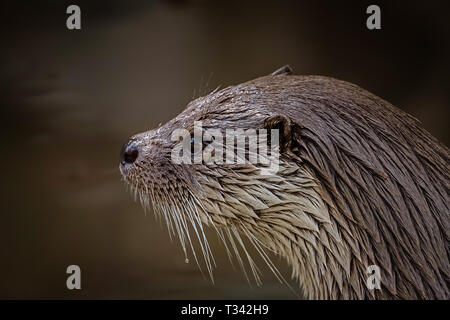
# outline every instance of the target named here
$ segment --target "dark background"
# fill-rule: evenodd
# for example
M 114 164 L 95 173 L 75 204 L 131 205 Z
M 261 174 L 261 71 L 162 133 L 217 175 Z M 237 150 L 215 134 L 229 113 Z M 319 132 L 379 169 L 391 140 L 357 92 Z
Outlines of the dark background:
M 167 230 L 156 222 L 151 211 L 147 216 L 126 190 L 118 172 L 118 156 L 121 145 L 132 134 L 150 129 L 176 116 L 193 97 L 206 93 L 219 85 L 228 86 L 270 73 L 282 65 L 290 64 L 297 74 L 327 75 L 355 83 L 398 106 L 421 120 L 425 128 L 448 146 L 450 139 L 449 120 L 449 27 L 448 10 L 438 1 L 373 1 L 382 8 L 382 30 L 371 31 L 366 28 L 366 8 L 373 2 L 309 1 L 292 2 L 238 1 L 121 1 L 37 1 L 33 2 L 1 1 L 0 95 L 2 147 L 0 157 L 2 174 L 0 236 L 0 298 L 235 298 L 296 298 L 265 269 L 262 288 L 250 287 L 239 270 L 233 270 L 222 247 L 211 232 L 210 237 L 218 266 L 215 272 L 215 285 L 201 275 L 194 263 L 186 264 L 179 243 L 170 243 Z M 82 31 L 69 31 L 66 27 L 66 8 L 71 3 L 79 4 L 82 14 Z M 82 272 L 82 291 L 69 291 L 66 287 L 66 267 L 72 264 L 80 265 Z M 288 279 L 289 269 L 282 260 L 273 257 Z

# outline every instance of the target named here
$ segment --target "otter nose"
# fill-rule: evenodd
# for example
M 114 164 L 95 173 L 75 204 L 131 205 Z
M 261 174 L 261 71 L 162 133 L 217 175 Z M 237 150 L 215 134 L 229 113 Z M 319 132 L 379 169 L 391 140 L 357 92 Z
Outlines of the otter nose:
M 122 148 L 120 155 L 120 160 L 122 164 L 123 165 L 128 164 L 126 163 L 131 164 L 135 162 L 139 154 L 138 148 L 134 140 L 132 139 L 131 139 L 125 143 Z

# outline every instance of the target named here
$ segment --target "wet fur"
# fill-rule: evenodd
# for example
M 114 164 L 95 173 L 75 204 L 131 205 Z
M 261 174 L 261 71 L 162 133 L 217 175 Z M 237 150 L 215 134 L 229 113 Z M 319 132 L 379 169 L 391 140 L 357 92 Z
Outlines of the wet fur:
M 243 265 L 237 247 L 242 246 L 239 234 L 244 234 L 263 256 L 268 248 L 285 257 L 292 266 L 294 274 L 309 299 L 363 299 L 367 298 L 448 299 L 450 270 L 449 257 L 449 150 L 421 127 L 418 121 L 385 101 L 353 84 L 325 77 L 290 75 L 290 68 L 284 68 L 271 75 L 221 90 L 195 100 L 177 117 L 160 128 L 133 137 L 143 149 L 139 160 L 133 167 L 121 168 L 122 175 L 147 205 L 150 200 L 166 220 L 170 233 L 178 233 L 183 244 L 190 240 L 187 222 L 193 224 L 203 250 L 208 269 L 212 269 L 213 259 L 201 226 L 205 223 L 215 228 L 226 245 L 227 252 L 233 251 Z M 175 143 L 170 140 L 170 133 L 177 128 L 191 129 L 195 121 L 203 121 L 203 128 L 278 128 L 282 134 L 281 170 L 274 176 L 260 176 L 256 166 L 221 165 L 174 165 L 170 159 L 170 151 Z M 381 290 L 369 290 L 366 286 L 366 267 L 374 264 L 381 268 Z M 246 249 L 242 247 L 256 278 L 258 273 Z M 266 261 L 277 274 L 276 268 L 266 256 Z

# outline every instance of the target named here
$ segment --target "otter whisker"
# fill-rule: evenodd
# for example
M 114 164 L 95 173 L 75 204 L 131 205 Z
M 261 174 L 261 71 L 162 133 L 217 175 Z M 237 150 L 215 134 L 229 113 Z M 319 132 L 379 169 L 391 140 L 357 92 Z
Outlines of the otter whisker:
M 287 286 L 296 296 L 300 298 L 300 296 L 292 287 L 283 276 L 281 273 L 264 250 L 265 249 L 261 246 L 263 245 L 251 232 L 249 232 L 243 223 L 241 227 L 246 231 L 244 232 L 248 239 L 251 244 L 253 245 L 264 261 L 269 267 L 273 274 L 275 275 L 279 282 Z M 271 250 L 275 253 L 277 253 L 275 251 Z M 265 246 L 263 246 L 267 248 L 269 247 Z
M 164 210 L 166 215 L 173 218 L 174 223 L 179 239 L 181 245 L 186 259 L 188 259 L 188 257 L 186 247 L 184 232 L 181 226 L 178 215 L 174 213 L 171 216 L 170 211 L 172 211 L 173 212 L 168 205 L 164 203 L 162 206 L 163 210 Z
M 205 216 L 209 222 L 209 225 L 212 225 L 215 230 L 216 231 L 219 238 L 222 242 L 223 243 L 230 262 L 234 270 L 234 268 L 235 268 L 232 257 L 231 251 L 230 251 L 223 233 L 223 230 L 217 228 L 216 224 L 213 221 L 210 215 L 207 214 L 207 211 L 197 197 L 189 190 L 188 189 L 188 193 L 190 194 L 192 201 L 193 199 L 194 204 L 188 203 L 191 208 L 191 210 L 194 210 L 201 224 L 201 222 L 200 215 L 198 211 L 198 207 L 200 207 L 204 214 L 203 216 Z
M 232 255 L 229 249 L 224 236 L 223 231 L 222 229 L 218 229 L 215 225 L 213 225 L 216 231 L 219 238 L 222 242 L 223 243 L 229 260 L 234 270 L 235 268 L 233 261 L 232 256 Z
M 167 230 L 169 234 L 170 242 L 173 242 L 172 236 L 172 232 L 175 236 L 175 233 L 172 226 L 172 230 L 171 229 L 169 226 L 169 221 L 166 214 L 165 213 L 162 209 L 160 203 L 152 196 L 152 204 L 153 212 L 157 215 L 161 217 L 160 223 L 162 227 L 162 216 L 166 220 Z M 171 222 L 170 225 L 172 224 Z
M 176 206 L 177 211 L 173 211 L 177 213 L 176 214 L 177 219 L 178 219 L 186 232 L 187 236 L 187 238 L 191 247 L 192 252 L 195 260 L 202 274 L 202 276 L 204 276 L 199 262 L 197 257 L 196 252 L 193 245 L 191 240 L 189 231 L 188 226 L 185 219 L 185 215 L 181 214 L 180 210 L 178 206 L 178 203 L 174 203 L 175 208 Z M 201 248 L 202 250 L 203 253 L 203 248 Z
M 195 229 L 196 234 L 197 232 L 197 237 L 199 237 L 199 234 L 197 230 L 194 222 L 192 218 L 192 216 L 196 218 L 195 219 L 200 229 L 203 241 L 205 246 L 206 252 L 208 256 L 208 260 L 211 258 L 213 262 L 215 267 L 217 266 L 211 249 L 207 238 L 204 231 L 202 222 L 200 218 L 197 210 L 194 210 L 191 204 L 191 201 L 186 202 L 188 206 L 186 212 L 190 215 L 192 224 Z M 200 242 L 200 237 L 199 240 Z
M 163 215 L 159 209 L 157 209 L 157 205 L 154 197 L 150 194 L 148 194 L 149 199 L 149 208 L 151 207 L 152 211 L 153 211 L 156 218 L 159 223 L 161 228 L 163 227 L 162 224 Z M 172 242 L 172 236 L 170 232 L 169 225 L 167 224 L 169 236 L 172 244 L 173 240 Z M 151 202 L 151 205 L 150 204 Z
M 145 198 L 142 192 L 139 192 L 139 198 L 142 208 L 143 206 L 144 212 L 145 217 L 147 213 L 147 208 L 145 200 Z
M 174 237 L 176 234 L 175 230 L 173 226 L 171 216 L 167 214 L 168 213 L 164 210 L 162 208 L 160 203 L 155 201 L 154 211 L 157 212 L 158 212 L 159 215 L 163 216 L 166 222 L 167 227 L 169 235 L 170 241 L 173 242 L 172 233 Z
M 262 283 L 260 277 L 257 273 L 261 273 L 259 269 L 249 254 L 237 230 L 233 230 L 234 235 L 238 241 L 246 255 L 255 278 L 255 281 L 259 287 Z M 239 263 L 249 284 L 251 284 L 251 282 L 246 271 L 246 269 L 241 257 L 238 249 L 233 238 L 233 234 L 231 234 L 227 229 L 227 234 L 230 242 L 234 250 Z M 227 254 L 230 261 L 234 269 L 232 255 L 229 249 L 224 236 L 223 231 L 218 229 L 213 222 L 210 216 L 207 216 L 217 233 L 217 234 L 222 241 L 226 249 Z M 201 223 L 201 221 L 198 222 Z
M 239 232 L 236 227 L 235 225 L 231 226 L 231 227 L 236 238 L 241 246 L 241 247 L 246 255 L 247 256 L 248 262 L 253 273 L 257 286 L 263 285 L 260 279 L 260 276 L 261 272 L 248 252 L 246 247 L 241 238 Z
M 248 283 L 251 284 L 250 280 L 248 276 L 247 272 L 241 257 L 234 240 L 232 235 L 230 229 L 226 229 L 226 233 L 234 251 L 237 259 L 242 270 Z
M 174 223 L 172 223 L 172 219 L 171 215 L 167 215 L 167 213 L 162 211 L 160 207 L 160 201 L 156 201 L 154 197 L 153 198 L 153 203 L 157 204 L 158 206 L 157 210 L 154 212 L 158 212 L 159 215 L 164 216 L 168 230 L 169 234 L 170 240 L 173 241 L 172 235 L 175 236 L 176 234 L 174 227 Z
M 206 216 L 210 221 L 211 225 L 213 225 L 217 232 L 217 229 L 210 216 L 205 213 L 207 212 L 202 206 L 200 201 L 189 191 L 191 198 L 196 205 L 194 206 L 189 200 L 187 203 L 189 207 L 188 206 L 189 209 L 195 217 L 199 226 L 201 230 L 202 235 L 204 239 L 205 245 L 206 245 L 208 250 L 211 254 L 212 259 L 215 267 L 217 267 L 213 254 L 206 236 L 203 229 L 203 224 L 201 220 L 199 212 L 197 206 L 198 205 L 202 208 L 205 217 Z M 226 246 L 227 253 L 229 254 L 229 250 Z
M 196 224 L 189 210 L 186 210 L 191 222 L 191 224 L 197 237 L 199 243 L 204 257 L 205 263 L 207 267 L 210 277 L 213 283 L 214 283 L 213 275 L 212 272 L 211 259 L 209 253 L 210 251 L 209 246 L 206 246 L 207 240 L 205 244 L 205 238 L 202 243 L 202 240 L 197 229 Z
M 133 191 L 133 195 L 135 203 L 137 200 L 137 193 L 138 189 L 137 186 L 134 186 Z

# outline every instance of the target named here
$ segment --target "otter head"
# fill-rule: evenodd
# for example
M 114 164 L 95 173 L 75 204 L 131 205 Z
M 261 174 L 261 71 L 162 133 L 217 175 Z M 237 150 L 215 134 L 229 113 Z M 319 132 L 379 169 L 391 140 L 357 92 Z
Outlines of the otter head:
M 120 168 L 123 178 L 145 206 L 153 205 L 154 211 L 166 221 L 170 236 L 177 234 L 187 256 L 187 245 L 192 248 L 194 258 L 198 261 L 192 246 L 193 237 L 198 239 L 210 276 L 214 259 L 204 232 L 205 224 L 216 230 L 230 256 L 235 256 L 243 269 L 249 265 L 258 284 L 260 280 L 258 270 L 244 243 L 250 243 L 277 276 L 281 276 L 265 251 L 271 250 L 287 259 L 306 296 L 312 298 L 447 297 L 448 288 L 436 285 L 449 271 L 443 232 L 438 226 L 448 219 L 448 200 L 441 186 L 448 182 L 448 152 L 413 119 L 385 101 L 354 85 L 326 77 L 289 75 L 291 69 L 283 68 L 271 75 L 218 91 L 192 101 L 180 115 L 159 128 L 133 136 L 122 148 Z M 366 284 L 368 266 L 378 266 L 383 273 L 382 290 L 368 290 Z M 423 232 L 423 224 L 413 222 L 423 218 L 434 232 Z M 431 257 L 419 254 L 424 248 L 437 254 Z M 422 157 L 411 156 L 413 147 Z M 414 185 L 428 190 L 423 194 Z M 417 281 L 424 274 L 426 279 Z M 243 242 L 242 235 L 249 241 Z
M 268 248 L 297 262 L 308 255 L 308 248 L 316 239 L 320 224 L 329 223 L 328 213 L 314 178 L 291 150 L 300 147 L 295 144 L 292 129 L 293 125 L 289 117 L 278 113 L 271 107 L 277 94 L 267 89 L 264 84 L 274 78 L 287 76 L 290 70 L 285 68 L 259 80 L 220 90 L 192 101 L 183 112 L 174 119 L 156 129 L 135 135 L 125 144 L 121 153 L 120 170 L 124 179 L 145 206 L 152 204 L 155 212 L 166 220 L 170 234 L 177 234 L 186 253 L 186 243 L 192 246 L 190 234 L 195 234 L 200 243 L 207 267 L 210 272 L 213 258 L 203 230 L 205 224 L 215 229 L 222 240 L 229 255 L 236 255 L 245 272 L 244 263 L 240 257 L 243 252 L 258 282 L 259 278 L 253 259 L 248 253 L 241 238 L 243 233 L 275 273 L 281 277 L 263 249 Z M 293 254 L 292 240 L 304 250 Z M 298 276 L 301 268 L 293 272 Z

